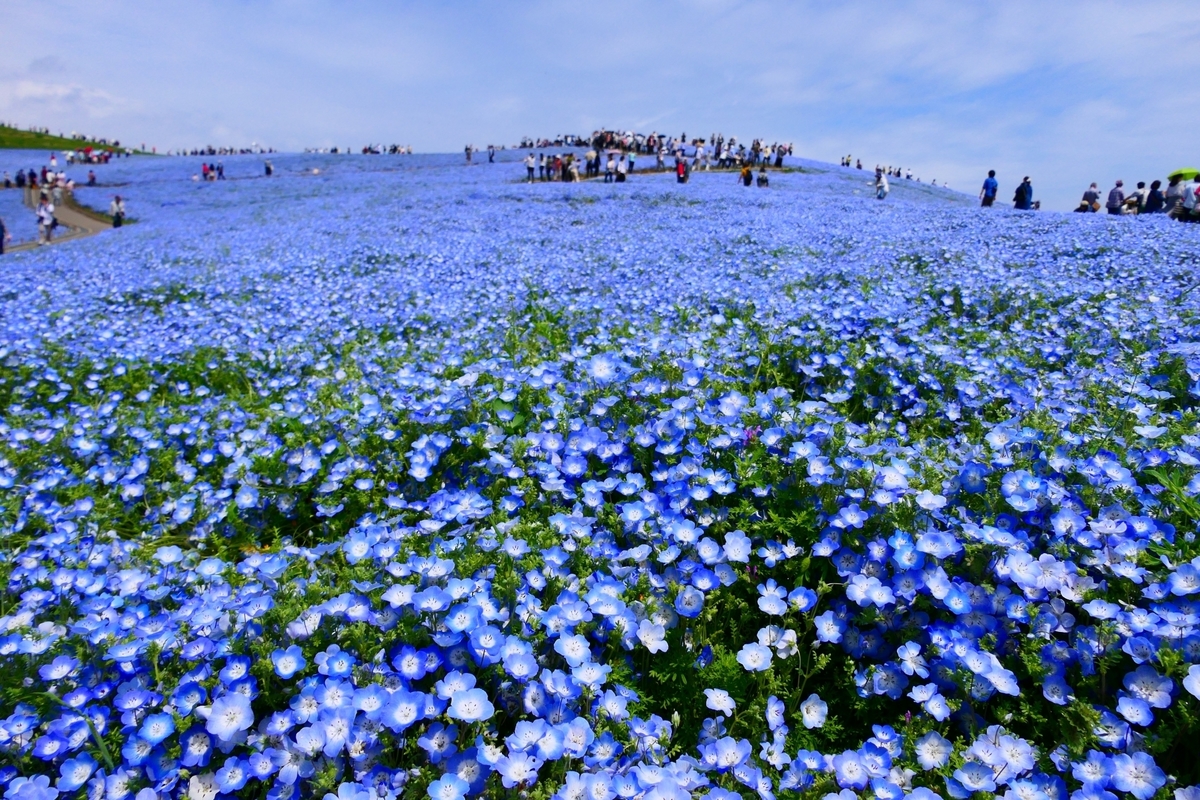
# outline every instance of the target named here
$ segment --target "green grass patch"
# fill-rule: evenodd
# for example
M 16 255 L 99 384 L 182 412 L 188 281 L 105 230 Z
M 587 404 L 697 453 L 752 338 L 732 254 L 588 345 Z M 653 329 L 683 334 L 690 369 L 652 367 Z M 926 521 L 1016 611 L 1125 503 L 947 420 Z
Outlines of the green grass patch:
M 0 125 L 0 149 L 20 149 L 57 151 L 64 150 L 77 150 L 90 146 L 94 149 L 107 150 L 116 150 L 114 145 L 103 145 L 95 141 L 76 139 L 55 135 L 23 130 L 7 126 Z

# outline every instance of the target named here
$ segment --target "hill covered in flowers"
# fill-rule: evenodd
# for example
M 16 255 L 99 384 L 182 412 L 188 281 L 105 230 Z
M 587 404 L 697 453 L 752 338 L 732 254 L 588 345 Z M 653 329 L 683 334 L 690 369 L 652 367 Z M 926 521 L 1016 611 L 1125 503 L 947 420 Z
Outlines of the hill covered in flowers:
M 998 796 L 1020 800 L 1198 798 L 1200 715 L 1200 477 L 1197 229 L 1167 220 L 989 211 L 948 190 L 902 182 L 880 203 L 861 172 L 797 161 L 765 190 L 736 186 L 731 175 L 635 176 L 628 184 L 522 184 L 519 162 L 463 167 L 455 157 L 280 156 L 269 180 L 257 160 L 227 159 L 228 182 L 190 183 L 196 165 L 174 158 L 113 164 L 79 201 L 100 208 L 119 191 L 140 225 L 5 261 L 0 300 L 0 573 L 0 775 L 7 798 L 367 798 L 509 796 L 586 800 L 819 796 L 898 798 Z

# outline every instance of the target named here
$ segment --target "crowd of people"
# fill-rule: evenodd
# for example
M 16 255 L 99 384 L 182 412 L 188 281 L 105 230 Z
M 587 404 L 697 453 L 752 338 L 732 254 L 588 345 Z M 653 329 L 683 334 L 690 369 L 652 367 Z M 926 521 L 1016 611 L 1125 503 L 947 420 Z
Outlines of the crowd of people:
M 57 153 L 50 153 L 49 165 L 44 165 L 39 169 L 17 170 L 14 176 L 4 170 L 2 180 L 4 189 L 17 189 L 28 192 L 37 197 L 34 213 L 37 219 L 38 234 L 37 245 L 42 246 L 51 244 L 57 229 L 62 227 L 56 215 L 57 209 L 63 207 L 76 187 L 76 182 L 61 171 Z M 114 227 L 122 227 L 126 218 L 125 203 L 119 195 L 110 204 L 109 213 Z M 63 157 L 67 164 L 94 164 L 102 162 L 80 160 L 77 153 L 66 152 Z M 3 243 L 12 239 L 0 220 L 0 255 L 4 252 Z M 89 169 L 86 182 L 86 186 L 97 186 L 96 171 Z
M 172 150 L 168 150 L 165 155 L 172 156 L 199 156 L 203 157 L 214 156 L 249 155 L 273 154 L 277 152 L 274 148 L 265 148 L 255 145 L 248 148 L 221 147 L 216 148 L 211 145 L 199 148 Z M 304 152 L 310 152 L 307 148 Z M 333 152 L 338 152 L 335 148 Z M 350 152 L 348 148 L 345 152 Z
M 653 169 L 660 172 L 667 171 L 669 161 L 679 183 L 688 183 L 693 170 L 725 169 L 734 171 L 745 185 L 769 186 L 766 166 L 782 167 L 784 157 L 792 154 L 792 145 L 780 143 L 767 144 L 765 139 L 753 139 L 748 144 L 731 137 L 727 140 L 723 134 L 713 134 L 706 139 L 689 139 L 684 133 L 677 137 L 601 130 L 588 137 L 564 136 L 553 140 L 524 138 L 521 145 L 528 151 L 523 160 L 527 181 L 578 181 L 582 162 L 582 179 L 603 177 L 605 183 L 625 182 L 636 170 L 639 155 L 655 158 Z M 540 148 L 551 146 L 589 147 L 585 154 L 533 152 Z M 471 164 L 475 149 L 469 144 L 464 149 L 466 163 Z M 496 148 L 488 146 L 489 163 L 494 161 Z M 748 181 L 743 177 L 748 169 L 751 177 Z M 760 168 L 756 179 L 753 172 L 754 167 Z
M 898 167 L 876 165 L 875 170 L 876 177 L 875 182 L 878 191 L 880 184 L 887 184 L 889 178 L 901 179 L 921 183 L 920 176 L 914 177 L 911 168 L 905 169 Z M 864 169 L 861 159 L 854 159 L 852 155 L 848 155 L 840 159 L 840 165 L 847 168 Z M 931 182 L 931 186 L 938 186 L 937 178 Z M 943 188 L 949 188 L 949 184 L 943 184 Z M 886 188 L 883 195 L 887 194 Z
M 1137 182 L 1134 190 L 1126 195 L 1124 180 L 1117 180 L 1105 197 L 1104 208 L 1108 214 L 1116 216 L 1150 214 L 1166 214 L 1174 219 L 1189 222 L 1200 222 L 1200 173 L 1179 172 L 1168 177 L 1168 185 L 1164 191 L 1161 179 L 1152 181 L 1148 187 L 1144 181 Z M 1085 192 L 1076 211 L 1080 213 L 1095 213 L 1101 210 L 1101 195 L 1097 183 L 1093 182 Z
M 411 145 L 403 145 L 393 144 L 389 145 L 379 144 L 369 144 L 362 147 L 361 154 L 370 155 L 409 155 L 413 154 L 413 149 Z

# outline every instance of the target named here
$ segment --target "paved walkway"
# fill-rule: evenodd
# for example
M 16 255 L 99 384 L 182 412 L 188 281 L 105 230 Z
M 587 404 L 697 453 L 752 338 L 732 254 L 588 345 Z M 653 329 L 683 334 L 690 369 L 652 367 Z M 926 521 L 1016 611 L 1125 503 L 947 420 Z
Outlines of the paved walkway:
M 64 191 L 64 202 L 60 205 L 56 205 L 55 215 L 61 225 L 51 241 L 51 245 L 85 238 L 112 227 L 110 223 L 97 215 L 90 213 L 75 201 L 70 191 Z M 36 241 L 14 244 L 5 248 L 5 254 L 35 249 L 39 246 Z M 37 200 L 35 193 L 27 188 L 24 190 L 24 202 L 27 207 L 36 210 Z M 64 225 L 67 230 L 62 232 Z

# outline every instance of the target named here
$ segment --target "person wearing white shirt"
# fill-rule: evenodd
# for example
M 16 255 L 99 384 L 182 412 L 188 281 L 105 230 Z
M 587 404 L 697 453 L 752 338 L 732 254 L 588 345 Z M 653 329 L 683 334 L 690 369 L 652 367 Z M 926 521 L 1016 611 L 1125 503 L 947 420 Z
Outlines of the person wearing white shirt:
M 43 196 L 37 208 L 36 213 L 38 220 L 39 234 L 38 245 L 47 245 L 51 243 L 52 239 L 52 233 L 55 221 L 55 207 L 43 194 Z
M 535 159 L 531 151 L 524 160 L 527 171 L 527 180 L 530 184 L 534 182 L 535 168 Z
M 1200 175 L 1196 175 L 1192 184 L 1186 185 L 1183 197 L 1183 201 L 1182 205 L 1184 210 L 1180 217 L 1186 219 L 1196 214 L 1197 207 L 1200 207 L 1200 197 L 1197 196 L 1197 192 L 1200 191 Z

